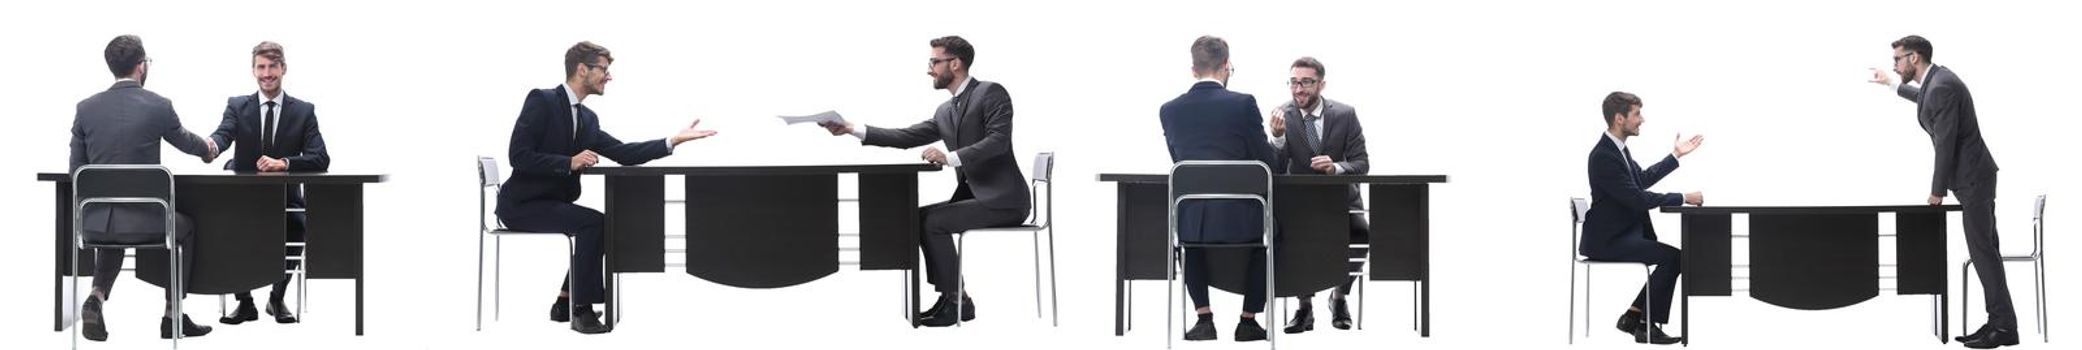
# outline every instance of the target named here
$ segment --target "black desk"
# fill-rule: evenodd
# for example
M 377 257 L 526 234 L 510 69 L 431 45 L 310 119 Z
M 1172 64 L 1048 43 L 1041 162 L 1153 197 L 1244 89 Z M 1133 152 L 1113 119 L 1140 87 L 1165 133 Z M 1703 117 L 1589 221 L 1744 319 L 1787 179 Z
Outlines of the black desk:
M 285 199 L 290 186 L 302 185 L 306 198 L 306 244 L 304 265 L 308 279 L 351 279 L 355 281 L 355 335 L 363 335 L 364 227 L 364 184 L 384 182 L 387 176 L 378 174 L 310 173 L 228 173 L 175 174 L 176 210 L 190 216 L 196 224 L 192 244 L 195 272 L 187 287 L 193 294 L 222 294 L 242 292 L 269 285 L 283 278 L 282 257 L 237 253 L 242 252 L 284 252 L 287 208 Z M 54 183 L 55 191 L 54 331 L 63 331 L 64 294 L 63 279 L 71 272 L 66 263 L 76 254 L 93 255 L 92 251 L 71 249 L 72 184 L 69 173 L 38 173 L 37 180 Z M 168 275 L 165 251 L 138 250 L 135 277 L 163 287 Z M 90 276 L 95 267 L 93 259 L 80 259 L 78 268 L 81 276 Z
M 918 172 L 940 171 L 940 166 L 925 164 L 891 164 L 885 165 L 772 166 L 605 166 L 586 169 L 583 174 L 604 176 L 606 190 L 604 251 L 610 274 L 626 272 L 665 272 L 665 175 L 685 175 L 686 273 L 715 283 L 746 288 L 778 288 L 810 282 L 838 271 L 838 174 L 858 173 L 860 236 L 860 270 L 903 270 L 909 278 L 908 302 L 917 305 L 919 226 Z M 616 324 L 615 278 L 606 279 L 609 326 Z M 914 328 L 917 324 L 915 313 L 906 311 Z
M 1683 242 L 1682 337 L 1689 344 L 1689 298 L 1693 296 L 1728 296 L 1732 294 L 1731 214 L 1747 214 L 1749 221 L 1749 296 L 1770 304 L 1799 310 L 1825 310 L 1853 305 L 1875 297 L 1879 292 L 1880 246 L 1879 213 L 1895 213 L 1896 295 L 1933 295 L 1939 304 L 1937 336 L 1941 342 L 1948 342 L 1946 306 L 1949 302 L 1946 290 L 1946 213 L 1961 210 L 1958 205 L 1910 205 L 1906 206 L 1751 206 L 1729 207 L 1661 207 L 1661 212 L 1681 214 Z
M 1346 250 L 1349 231 L 1348 185 L 1364 184 L 1369 192 L 1370 250 L 1368 281 L 1414 281 L 1420 289 L 1420 336 L 1429 337 L 1429 185 L 1448 182 L 1446 175 L 1275 175 L 1274 209 L 1280 235 L 1276 253 L 1275 295 L 1286 297 L 1324 290 L 1342 283 L 1348 278 Z M 1099 174 L 1098 180 L 1117 184 L 1117 216 L 1115 334 L 1124 336 L 1131 313 L 1126 304 L 1131 297 L 1127 291 L 1131 280 L 1166 280 L 1168 175 L 1161 174 Z M 1242 271 L 1244 252 L 1235 250 L 1209 250 L 1209 264 L 1238 268 L 1217 268 L 1213 271 Z M 1242 291 L 1243 277 L 1238 273 L 1210 273 L 1211 287 L 1232 292 Z

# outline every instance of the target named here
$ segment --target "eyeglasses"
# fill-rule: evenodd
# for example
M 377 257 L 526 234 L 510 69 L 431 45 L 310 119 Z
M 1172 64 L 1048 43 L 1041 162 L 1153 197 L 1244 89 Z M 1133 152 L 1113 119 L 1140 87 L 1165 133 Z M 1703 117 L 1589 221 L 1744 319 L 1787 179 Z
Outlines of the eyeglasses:
M 1314 87 L 1320 83 L 1320 80 L 1313 78 L 1296 78 L 1289 80 L 1288 85 L 1291 87 Z
M 1897 55 L 1893 56 L 1893 61 L 1897 64 L 1901 63 L 1905 59 L 1915 54 L 1913 53 L 1909 53 L 1907 54 Z
M 609 71 L 607 66 L 591 63 L 584 63 L 583 65 L 590 68 L 599 69 L 603 75 L 612 75 Z
M 946 58 L 929 58 L 929 67 L 934 67 L 940 64 L 958 59 L 959 58 L 950 57 Z

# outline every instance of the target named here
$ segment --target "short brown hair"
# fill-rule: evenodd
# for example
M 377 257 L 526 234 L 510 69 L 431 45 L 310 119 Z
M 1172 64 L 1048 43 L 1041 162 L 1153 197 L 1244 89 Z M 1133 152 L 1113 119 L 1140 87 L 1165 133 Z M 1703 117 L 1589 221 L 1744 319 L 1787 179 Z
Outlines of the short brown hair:
M 1296 60 L 1291 64 L 1290 68 L 1306 68 L 1313 69 L 1316 73 L 1316 78 L 1320 79 L 1327 75 L 1323 64 L 1315 58 L 1305 56 Z
M 252 56 L 257 57 L 262 57 L 270 59 L 280 65 L 286 65 L 284 58 L 283 50 L 282 46 L 277 43 L 269 41 L 263 41 L 255 46 L 252 50 Z
M 148 59 L 140 37 L 133 35 L 122 35 L 114 38 L 106 45 L 104 52 L 105 61 L 111 73 L 118 78 L 123 78 L 135 73 L 137 66 Z
M 1932 43 L 1919 35 L 1909 35 L 1891 43 L 1892 48 L 1904 49 L 1922 57 L 1923 62 L 1931 62 L 1934 53 Z
M 1193 67 L 1194 71 L 1204 73 L 1211 73 L 1229 61 L 1229 46 L 1224 39 L 1209 35 L 1197 38 L 1192 46 Z
M 1634 108 L 1637 108 L 1643 105 L 1642 100 L 1637 96 L 1630 93 L 1619 91 L 1613 91 L 1604 100 L 1602 104 L 1603 116 L 1600 118 L 1605 122 L 1608 127 L 1612 125 L 1614 120 L 1613 116 L 1619 114 L 1632 112 Z
M 564 65 L 567 79 L 574 76 L 578 71 L 581 65 L 592 65 L 601 58 L 605 58 L 611 64 L 614 60 L 609 50 L 603 46 L 586 41 L 582 41 L 569 48 L 565 56 Z
M 958 36 L 946 36 L 930 40 L 929 45 L 934 48 L 941 48 L 947 53 L 953 55 L 961 61 L 965 70 L 974 65 L 975 51 L 974 47 L 966 40 Z

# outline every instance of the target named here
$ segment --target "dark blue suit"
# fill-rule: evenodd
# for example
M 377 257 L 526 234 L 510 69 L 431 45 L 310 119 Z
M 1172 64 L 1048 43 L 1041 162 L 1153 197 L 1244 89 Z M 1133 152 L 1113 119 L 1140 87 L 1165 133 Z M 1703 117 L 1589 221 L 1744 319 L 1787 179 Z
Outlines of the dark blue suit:
M 1683 205 L 1683 195 L 1676 193 L 1657 193 L 1645 191 L 1680 166 L 1675 156 L 1670 156 L 1645 169 L 1635 163 L 1629 150 L 1622 149 L 1607 136 L 1601 135 L 1588 160 L 1588 175 L 1592 193 L 1592 203 L 1584 221 L 1578 249 L 1581 254 L 1595 260 L 1637 262 L 1657 264 L 1648 284 L 1632 303 L 1635 308 L 1648 309 L 1645 302 L 1651 289 L 1657 298 L 1650 316 L 1655 323 L 1667 323 L 1671 296 L 1681 271 L 1679 249 L 1659 242 L 1650 218 L 1650 211 L 1658 207 Z
M 1160 117 L 1172 162 L 1192 160 L 1257 160 L 1270 166 L 1275 163 L 1276 154 L 1269 144 L 1254 97 L 1231 91 L 1214 82 L 1198 82 L 1189 91 L 1161 106 Z M 1181 203 L 1178 208 L 1178 234 L 1181 241 L 1212 243 L 1255 242 L 1262 239 L 1262 210 L 1256 202 L 1238 201 L 1204 201 Z M 1185 250 L 1183 266 L 1188 291 L 1197 307 L 1207 307 L 1207 276 L 1204 251 L 1195 248 Z M 1255 249 L 1250 263 L 1244 312 L 1261 313 L 1264 303 L 1264 271 L 1265 255 L 1263 249 Z
M 575 237 L 577 241 L 571 264 L 578 288 L 566 287 L 574 305 L 604 303 L 602 283 L 601 238 L 604 221 L 602 212 L 574 204 L 581 194 L 579 175 L 570 169 L 570 159 L 581 151 L 591 150 L 622 165 L 637 165 L 670 155 L 671 149 L 664 139 L 632 143 L 625 143 L 600 130 L 597 115 L 581 105 L 575 126 L 570 101 L 565 88 L 530 90 L 512 133 L 509 148 L 509 160 L 513 171 L 500 190 L 496 212 L 499 219 L 510 228 L 525 231 L 566 233 Z
M 329 170 L 330 158 L 319 127 L 314 104 L 282 93 L 272 110 L 275 114 L 274 129 L 268 130 L 266 98 L 256 93 L 229 97 L 219 126 L 209 137 L 224 151 L 233 155 L 223 168 L 237 172 L 258 172 L 257 161 L 263 156 L 287 160 L 290 172 L 324 172 Z M 286 230 L 288 242 L 306 242 L 306 214 L 301 212 L 287 213 Z M 286 207 L 291 208 L 306 208 L 302 186 L 291 186 L 286 193 Z M 285 295 L 290 276 L 286 274 L 283 279 L 275 283 L 270 295 L 271 301 L 280 302 Z M 286 254 L 301 256 L 302 247 L 286 248 Z M 240 293 L 235 296 L 241 301 L 250 301 L 249 293 Z M 291 261 L 286 264 L 287 269 L 296 269 L 298 262 Z M 273 145 L 264 143 L 267 138 L 272 138 Z

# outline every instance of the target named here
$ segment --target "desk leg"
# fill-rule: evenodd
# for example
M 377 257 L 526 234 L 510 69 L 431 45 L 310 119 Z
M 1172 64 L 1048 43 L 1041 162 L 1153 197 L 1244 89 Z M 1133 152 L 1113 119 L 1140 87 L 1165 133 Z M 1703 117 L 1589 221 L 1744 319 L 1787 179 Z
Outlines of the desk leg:
M 1949 342 L 1950 338 L 1949 331 L 1949 292 L 1939 292 L 1938 297 L 1940 301 L 1940 327 L 1939 339 L 1941 344 L 1945 344 Z M 1961 302 L 1967 302 L 1965 299 Z
M 364 278 L 359 276 L 355 278 L 355 335 L 360 336 L 364 335 Z
M 1422 290 L 1421 295 L 1422 305 L 1421 309 L 1422 329 L 1419 336 L 1429 338 L 1431 327 L 1431 321 L 1430 286 L 1430 282 L 1427 276 L 1426 280 L 1419 282 Z
M 908 296 L 910 305 L 914 306 L 912 310 L 907 310 L 906 314 L 910 324 L 915 329 L 921 325 L 916 308 L 921 303 L 920 278 L 920 269 L 915 265 L 907 270 Z
M 66 326 L 63 318 L 66 302 L 64 295 L 65 290 L 64 286 L 68 263 L 78 265 L 75 255 L 77 251 L 72 247 L 70 230 L 71 200 L 70 188 L 71 182 L 60 182 L 55 185 L 56 191 L 54 208 L 56 233 L 56 256 L 53 288 L 54 290 L 53 316 L 54 332 L 63 331 Z M 92 269 L 82 269 L 79 271 L 92 271 Z M 87 288 L 90 293 L 92 288 Z
M 1689 335 L 1689 300 L 1690 294 L 1688 290 L 1681 293 L 1681 307 L 1680 318 L 1681 324 L 1680 337 L 1683 343 L 1683 346 L 1688 347 L 1691 338 Z

